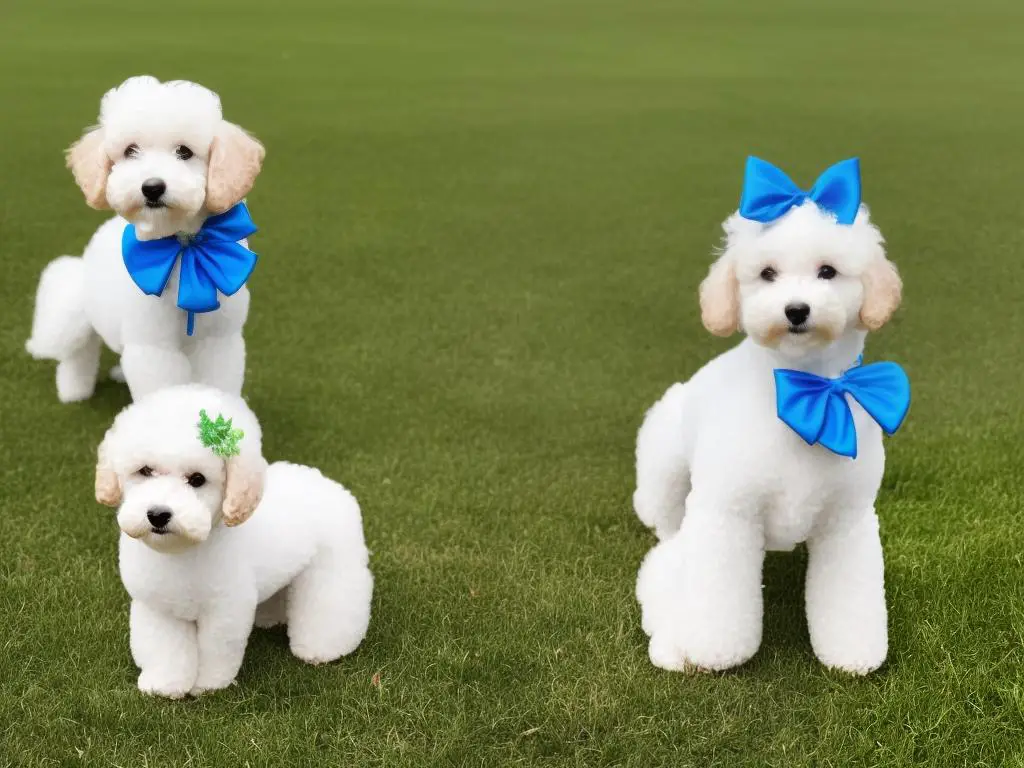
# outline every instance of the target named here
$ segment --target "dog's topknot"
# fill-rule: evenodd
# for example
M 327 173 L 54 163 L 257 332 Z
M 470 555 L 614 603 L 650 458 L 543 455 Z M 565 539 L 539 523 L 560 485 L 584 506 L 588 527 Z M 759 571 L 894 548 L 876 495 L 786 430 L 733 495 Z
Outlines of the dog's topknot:
M 180 80 L 161 82 L 154 76 L 134 76 L 106 92 L 101 101 L 99 124 L 107 128 L 113 127 L 131 117 L 150 111 L 188 113 L 204 121 L 218 122 L 223 117 L 220 99 L 216 93 L 196 83 Z

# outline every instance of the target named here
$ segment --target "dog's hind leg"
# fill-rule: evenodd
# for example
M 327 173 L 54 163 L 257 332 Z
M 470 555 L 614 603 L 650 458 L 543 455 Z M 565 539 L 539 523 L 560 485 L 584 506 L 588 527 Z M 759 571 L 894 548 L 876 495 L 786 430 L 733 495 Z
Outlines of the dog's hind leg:
M 51 262 L 42 273 L 37 291 L 32 333 L 25 346 L 27 351 L 36 359 L 52 359 L 58 362 L 56 382 L 59 401 L 66 403 L 88 399 L 94 392 L 98 371 L 102 342 L 91 326 L 85 310 L 84 263 L 79 257 L 63 256 Z
M 636 490 L 633 497 L 634 508 L 641 521 L 655 532 L 659 540 L 666 540 L 680 528 L 684 512 L 686 498 L 690 490 L 690 477 L 685 414 L 686 384 L 675 384 L 666 393 L 647 413 L 638 434 L 636 452 Z
M 94 393 L 99 369 L 102 342 L 98 335 L 92 333 L 84 345 L 59 362 L 56 371 L 56 383 L 59 400 L 64 403 L 76 402 L 88 399 Z
M 332 549 L 323 549 L 309 566 L 293 580 L 289 588 L 288 601 L 288 631 L 291 650 L 295 656 L 311 664 L 317 664 L 332 661 L 355 650 L 366 635 L 370 617 L 373 582 L 365 557 L 353 559 L 350 554 Z

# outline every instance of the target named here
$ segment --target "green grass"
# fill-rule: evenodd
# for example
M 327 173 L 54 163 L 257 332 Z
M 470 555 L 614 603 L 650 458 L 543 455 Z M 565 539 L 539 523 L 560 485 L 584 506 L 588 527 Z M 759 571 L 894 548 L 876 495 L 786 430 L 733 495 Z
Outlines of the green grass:
M 179 0 L 173 4 L 6 0 L 0 13 L 0 681 L 0 766 L 569 765 L 664 766 L 1024 766 L 1024 536 L 1020 334 L 1024 324 L 1024 51 L 1019 0 L 864 2 L 677 0 Z M 236 688 L 196 701 L 169 703 L 140 696 L 127 646 L 127 602 L 117 575 L 114 517 L 91 499 L 94 448 L 128 393 L 108 382 L 84 405 L 58 405 L 50 367 L 24 355 L 37 273 L 54 255 L 79 252 L 102 216 L 86 209 L 60 153 L 94 117 L 103 90 L 138 72 L 199 80 L 222 93 L 227 114 L 266 142 L 269 161 L 249 201 L 259 226 L 246 392 L 263 421 L 268 456 L 313 464 L 349 485 L 362 501 L 377 583 L 371 633 L 357 654 L 327 668 L 307 668 L 289 655 L 283 634 L 256 632 Z M 894 322 L 869 343 L 869 357 L 903 362 L 915 385 L 915 405 L 905 428 L 889 444 L 889 468 L 880 499 L 892 636 L 888 666 L 860 681 L 823 670 L 810 651 L 802 605 L 803 555 L 770 556 L 766 568 L 766 635 L 756 660 L 729 674 L 688 678 L 652 669 L 632 592 L 636 568 L 653 540 L 631 514 L 633 436 L 647 405 L 726 346 L 701 330 L 694 296 L 722 220 L 737 203 L 745 154 L 766 156 L 805 184 L 830 163 L 856 153 L 864 160 L 866 195 L 906 281 L 906 303 Z

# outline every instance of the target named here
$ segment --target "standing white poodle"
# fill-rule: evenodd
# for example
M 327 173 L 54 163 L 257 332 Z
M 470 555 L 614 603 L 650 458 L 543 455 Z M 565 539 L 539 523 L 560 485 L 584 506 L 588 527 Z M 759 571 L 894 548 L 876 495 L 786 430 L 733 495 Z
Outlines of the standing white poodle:
M 36 358 L 57 360 L 57 393 L 62 403 L 90 398 L 96 383 L 102 342 L 121 355 L 121 370 L 135 399 L 165 386 L 194 382 L 206 383 L 229 392 L 241 393 L 246 353 L 241 332 L 248 313 L 249 295 L 244 285 L 257 260 L 244 244 L 255 228 L 242 201 L 257 177 L 265 153 L 262 145 L 237 126 L 224 120 L 218 95 L 199 85 L 184 81 L 162 82 L 146 76 L 131 78 L 103 95 L 98 123 L 68 151 L 68 163 L 91 208 L 115 210 L 118 216 L 101 225 L 80 257 L 61 256 L 44 268 L 38 289 L 32 335 L 25 348 Z
M 668 670 L 722 670 L 742 664 L 756 654 L 762 638 L 762 569 L 765 550 L 790 550 L 801 541 L 807 544 L 806 610 L 813 649 L 823 664 L 857 674 L 871 672 L 885 661 L 888 646 L 882 551 L 874 505 L 884 471 L 883 431 L 894 432 L 909 409 L 909 383 L 894 363 L 859 365 L 867 332 L 882 328 L 901 301 L 901 280 L 883 251 L 883 238 L 860 202 L 859 164 L 853 159 L 829 168 L 809 194 L 798 189 L 776 168 L 751 157 L 740 210 L 724 222 L 724 249 L 700 289 L 703 324 L 715 335 L 727 336 L 742 328 L 748 338 L 703 367 L 688 382 L 673 385 L 649 411 L 638 434 L 635 513 L 660 539 L 639 570 L 637 590 L 652 663 Z
M 236 679 L 252 627 L 286 623 L 292 653 L 312 665 L 332 661 L 355 650 L 368 632 L 373 584 L 357 501 L 346 489 L 312 468 L 285 463 L 266 464 L 261 454 L 261 432 L 256 418 L 240 397 L 200 385 L 185 385 L 161 390 L 133 403 L 118 415 L 99 448 L 96 475 L 96 500 L 119 509 L 121 579 L 131 598 L 130 637 L 132 655 L 141 672 L 137 684 L 144 693 L 176 698 L 228 687 Z

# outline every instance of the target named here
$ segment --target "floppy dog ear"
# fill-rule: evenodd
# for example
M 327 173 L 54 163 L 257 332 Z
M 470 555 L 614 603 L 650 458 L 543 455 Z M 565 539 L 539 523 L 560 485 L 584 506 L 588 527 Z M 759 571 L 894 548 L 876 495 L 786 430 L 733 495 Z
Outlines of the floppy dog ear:
M 878 330 L 887 322 L 900 304 L 902 292 L 902 282 L 895 265 L 884 256 L 880 255 L 872 261 L 861 277 L 863 286 L 863 298 L 860 314 L 860 324 L 869 331 Z
M 106 197 L 107 178 L 113 164 L 103 148 L 103 128 L 96 127 L 85 134 L 67 150 L 66 162 L 83 194 L 88 205 L 97 210 L 110 209 Z
M 213 213 L 222 213 L 241 201 L 250 191 L 261 168 L 265 153 L 263 145 L 237 125 L 222 120 L 211 145 L 207 175 L 206 208 Z
M 109 430 L 103 441 L 98 448 L 95 475 L 95 496 L 98 503 L 111 507 L 116 507 L 120 505 L 122 498 L 122 490 L 119 476 L 108 461 L 107 454 L 108 450 L 107 443 L 110 438 L 112 430 Z
M 245 522 L 254 513 L 262 498 L 267 464 L 258 450 L 254 452 L 243 448 L 241 453 L 228 459 L 226 463 L 226 484 L 222 512 L 224 521 L 227 526 L 234 526 Z
M 708 331 L 717 336 L 728 336 L 738 330 L 739 322 L 739 301 L 738 286 L 734 267 L 731 260 L 723 256 L 714 263 L 700 287 L 700 304 L 703 324 Z

